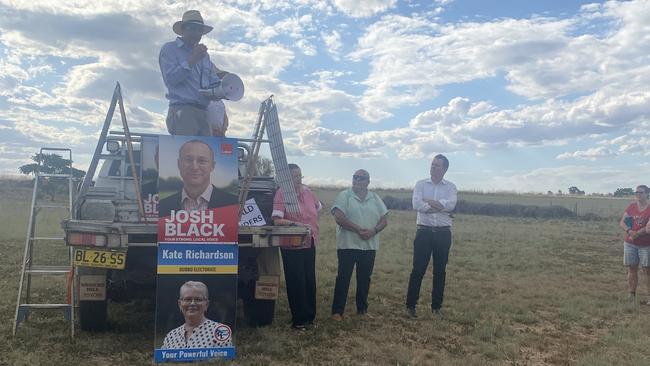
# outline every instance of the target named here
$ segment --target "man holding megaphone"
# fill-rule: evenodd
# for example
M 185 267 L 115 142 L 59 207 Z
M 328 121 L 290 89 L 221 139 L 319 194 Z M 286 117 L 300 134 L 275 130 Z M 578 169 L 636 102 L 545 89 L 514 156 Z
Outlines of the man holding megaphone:
M 189 10 L 183 14 L 182 19 L 173 24 L 173 31 L 179 36 L 174 41 L 166 43 L 160 51 L 159 62 L 163 80 L 168 90 L 166 96 L 169 101 L 169 107 L 166 123 L 169 134 L 177 135 L 212 136 L 215 122 L 208 120 L 208 108 L 211 103 L 222 103 L 220 99 L 239 100 L 243 95 L 244 88 L 240 78 L 235 75 L 219 69 L 211 62 L 206 46 L 200 42 L 202 37 L 214 28 L 205 24 L 199 10 Z M 227 117 L 224 109 L 223 117 L 227 122 Z M 217 125 L 225 123 L 222 121 L 216 121 Z

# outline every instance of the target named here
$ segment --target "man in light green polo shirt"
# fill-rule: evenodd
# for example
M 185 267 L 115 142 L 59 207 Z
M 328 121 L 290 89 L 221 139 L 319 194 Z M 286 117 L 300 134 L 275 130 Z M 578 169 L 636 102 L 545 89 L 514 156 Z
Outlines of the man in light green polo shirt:
M 368 187 L 370 180 L 369 173 L 361 168 L 354 173 L 352 187 L 339 193 L 334 203 L 331 211 L 337 223 L 337 247 L 338 267 L 332 307 L 332 319 L 336 321 L 342 321 L 351 277 L 355 264 L 357 281 L 356 296 L 357 315 L 363 315 L 367 313 L 368 304 L 367 300 L 376 253 L 379 243 L 378 233 L 386 227 L 388 211 L 383 201 L 376 193 L 368 191 Z

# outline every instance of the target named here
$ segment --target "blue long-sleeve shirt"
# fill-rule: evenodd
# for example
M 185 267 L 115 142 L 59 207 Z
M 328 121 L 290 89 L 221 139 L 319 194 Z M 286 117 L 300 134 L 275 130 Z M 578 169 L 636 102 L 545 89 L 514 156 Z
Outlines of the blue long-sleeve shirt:
M 187 60 L 192 52 L 193 46 L 184 42 L 179 36 L 175 40 L 164 44 L 160 51 L 159 62 L 163 80 L 168 90 L 166 97 L 169 101 L 169 105 L 189 104 L 193 104 L 207 107 L 209 100 L 199 93 L 199 89 L 209 87 L 221 81 L 217 74 L 220 70 L 213 64 L 207 54 L 198 62 L 194 66 L 190 66 Z

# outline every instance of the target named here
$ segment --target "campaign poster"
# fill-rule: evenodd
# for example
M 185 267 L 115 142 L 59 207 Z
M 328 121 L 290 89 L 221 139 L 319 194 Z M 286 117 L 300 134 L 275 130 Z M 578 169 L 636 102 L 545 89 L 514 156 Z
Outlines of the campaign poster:
M 172 362 L 185 362 L 235 357 L 235 346 L 238 255 L 238 185 L 237 140 L 228 138 L 180 136 L 159 136 L 158 264 L 157 269 L 156 319 L 154 359 L 155 363 Z
M 157 284 L 155 339 L 154 359 L 156 363 L 197 361 L 218 358 L 231 359 L 235 357 L 236 306 L 237 294 L 237 274 L 194 274 L 159 274 Z
M 159 215 L 158 242 L 213 242 L 235 244 L 237 239 L 239 204 L 238 200 L 239 186 L 238 176 L 237 139 L 212 137 L 172 136 L 159 136 L 159 154 L 160 162 L 158 186 L 159 194 L 159 202 L 158 207 Z M 225 238 L 235 238 L 231 242 Z
M 158 218 L 158 165 L 159 157 L 158 136 L 143 136 L 141 142 L 141 166 L 142 170 L 141 183 L 141 193 L 145 217 L 145 221 L 157 222 Z

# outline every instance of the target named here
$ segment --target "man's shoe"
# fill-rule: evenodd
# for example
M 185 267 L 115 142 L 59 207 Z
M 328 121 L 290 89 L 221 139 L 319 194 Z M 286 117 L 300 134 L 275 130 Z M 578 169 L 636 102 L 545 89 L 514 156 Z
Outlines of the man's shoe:
M 442 320 L 444 317 L 444 315 L 441 309 L 432 309 L 432 312 L 434 316 L 438 319 Z
M 304 324 L 295 324 L 291 326 L 292 329 L 298 331 L 307 331 L 308 329 L 306 325 Z
M 370 319 L 374 319 L 374 317 L 372 315 L 368 314 L 367 310 L 363 310 L 361 311 L 357 311 L 357 316 L 363 318 Z
M 416 309 L 414 308 L 407 308 L 406 314 L 407 318 L 413 319 L 417 318 Z
M 633 303 L 636 302 L 636 294 L 634 293 L 628 293 L 628 298 L 627 296 L 628 301 Z
M 331 317 L 333 321 L 339 322 L 343 320 L 343 316 L 341 314 L 335 313 L 331 315 Z

